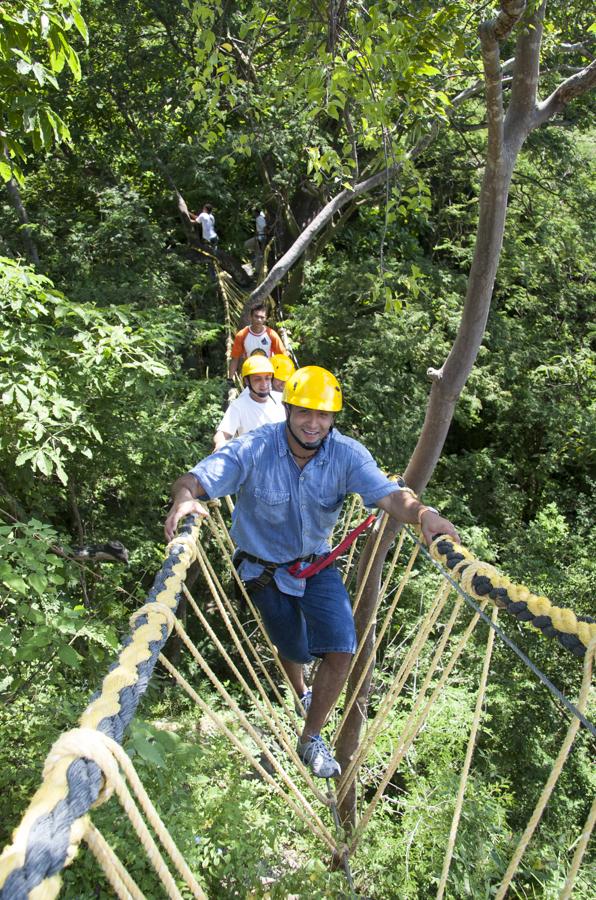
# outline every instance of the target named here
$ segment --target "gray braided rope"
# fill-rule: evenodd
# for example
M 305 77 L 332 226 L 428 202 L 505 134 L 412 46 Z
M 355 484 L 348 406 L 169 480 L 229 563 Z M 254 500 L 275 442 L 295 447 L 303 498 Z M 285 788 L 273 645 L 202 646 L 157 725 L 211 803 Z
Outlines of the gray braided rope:
M 68 793 L 51 812 L 39 817 L 30 830 L 23 865 L 10 873 L 0 891 L 0 900 L 28 900 L 31 891 L 47 879 L 61 871 L 66 864 L 71 828 L 74 822 L 89 811 L 97 799 L 103 783 L 102 771 L 96 763 L 87 759 L 77 759 L 71 763 L 67 771 Z M 162 638 L 149 643 L 151 656 L 137 666 L 138 679 L 135 684 L 122 689 L 119 694 L 120 709 L 117 713 L 101 720 L 97 729 L 120 743 L 147 687 L 159 655 L 168 637 L 167 624 L 162 625 Z M 147 596 L 146 603 L 154 602 L 165 588 L 173 570 L 185 548 L 183 544 L 174 543 Z M 147 614 L 137 617 L 128 635 L 122 641 L 122 650 L 130 644 L 137 629 L 148 622 Z M 188 516 L 179 531 L 180 536 L 189 535 L 196 517 Z M 173 613 L 177 608 L 182 593 L 177 593 Z M 92 698 L 91 702 L 101 694 L 100 690 Z M 117 666 L 116 662 L 110 668 L 110 672 Z

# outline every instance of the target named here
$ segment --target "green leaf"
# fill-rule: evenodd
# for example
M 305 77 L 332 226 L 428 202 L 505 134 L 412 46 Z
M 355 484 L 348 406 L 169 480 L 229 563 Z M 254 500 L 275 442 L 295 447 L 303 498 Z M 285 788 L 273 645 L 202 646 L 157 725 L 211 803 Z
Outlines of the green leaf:
M 47 578 L 42 575 L 33 573 L 28 576 L 28 580 L 30 584 L 34 589 L 37 593 L 42 594 L 46 588 L 48 583 Z
M 160 768 L 165 765 L 165 760 L 163 756 L 155 743 L 151 742 L 144 737 L 140 736 L 136 736 L 132 741 L 135 752 L 144 760 Z
M 28 586 L 24 580 L 20 575 L 14 573 L 2 579 L 3 583 L 11 590 L 26 596 L 29 592 Z
M 30 406 L 30 399 L 20 386 L 16 384 L 15 389 L 15 393 L 14 395 L 17 402 L 23 412 L 27 411 Z
M 17 457 L 15 461 L 15 466 L 21 466 L 27 461 L 33 457 L 37 452 L 37 448 L 29 448 L 21 452 Z
M 11 628 L 7 625 L 3 625 L 0 629 L 0 646 L 4 648 L 10 647 L 12 642 L 12 632 Z
M 89 41 L 88 30 L 85 22 L 78 9 L 74 8 L 72 10 L 72 17 L 75 25 L 81 36 L 82 36 L 86 43 Z
M 428 64 L 425 64 L 418 70 L 420 74 L 429 75 L 436 75 L 440 74 L 440 70 L 433 66 Z
M 82 660 L 82 656 L 70 645 L 62 645 L 58 651 L 58 655 L 61 661 L 66 665 L 73 668 L 77 668 L 80 664 Z
M 56 572 L 50 572 L 47 577 L 49 582 L 56 585 L 61 585 L 65 583 L 65 579 L 61 575 Z
M 49 476 L 52 470 L 52 463 L 48 456 L 40 449 L 36 454 L 33 463 L 34 467 L 37 467 L 44 475 Z
M 76 81 L 80 81 L 81 77 L 81 67 L 79 57 L 73 47 L 69 47 L 69 51 L 67 55 L 67 62 L 70 69 Z

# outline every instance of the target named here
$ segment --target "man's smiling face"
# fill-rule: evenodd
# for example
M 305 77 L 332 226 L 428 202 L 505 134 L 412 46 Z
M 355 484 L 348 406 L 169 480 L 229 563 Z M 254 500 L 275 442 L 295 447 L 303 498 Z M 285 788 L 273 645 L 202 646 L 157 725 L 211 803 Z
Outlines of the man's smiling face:
M 333 425 L 335 416 L 330 412 L 310 409 L 289 405 L 288 424 L 291 435 L 299 440 L 302 446 L 309 449 L 317 449 L 328 435 Z

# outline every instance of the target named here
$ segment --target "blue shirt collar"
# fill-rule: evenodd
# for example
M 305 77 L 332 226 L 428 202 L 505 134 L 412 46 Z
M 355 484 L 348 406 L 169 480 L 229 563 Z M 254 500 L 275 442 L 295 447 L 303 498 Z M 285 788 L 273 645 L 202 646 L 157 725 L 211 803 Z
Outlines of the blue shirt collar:
M 286 431 L 286 422 L 278 423 L 276 437 L 279 456 L 290 455 L 289 444 L 288 446 Z M 317 465 L 321 465 L 327 462 L 329 441 L 333 438 L 333 429 L 323 442 L 317 453 L 312 460 L 313 464 Z

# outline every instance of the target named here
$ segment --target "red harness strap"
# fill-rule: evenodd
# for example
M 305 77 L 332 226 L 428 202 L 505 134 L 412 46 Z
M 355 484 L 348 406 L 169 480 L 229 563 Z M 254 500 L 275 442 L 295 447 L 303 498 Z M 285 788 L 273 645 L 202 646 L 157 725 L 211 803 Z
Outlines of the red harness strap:
M 358 537 L 362 533 L 374 522 L 377 514 L 371 514 L 362 522 L 346 535 L 346 537 L 327 555 L 312 563 L 301 571 L 298 571 L 301 564 L 300 560 L 288 567 L 288 572 L 295 577 L 300 578 L 308 578 L 316 574 L 328 566 L 352 544 Z

